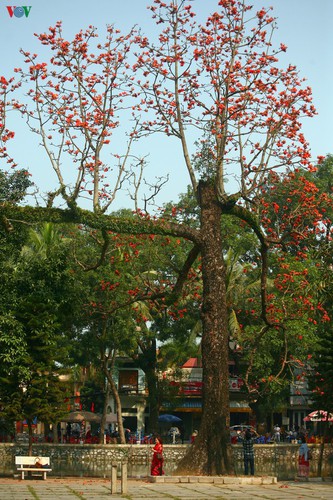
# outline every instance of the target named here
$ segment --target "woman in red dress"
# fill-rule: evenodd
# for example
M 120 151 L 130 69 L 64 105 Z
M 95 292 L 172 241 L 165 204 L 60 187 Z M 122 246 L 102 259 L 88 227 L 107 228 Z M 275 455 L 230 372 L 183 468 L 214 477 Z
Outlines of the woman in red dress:
M 156 437 L 155 440 L 155 445 L 152 449 L 153 453 L 153 456 L 151 466 L 151 476 L 159 476 L 164 475 L 163 466 L 164 459 L 163 456 L 163 443 L 160 437 Z

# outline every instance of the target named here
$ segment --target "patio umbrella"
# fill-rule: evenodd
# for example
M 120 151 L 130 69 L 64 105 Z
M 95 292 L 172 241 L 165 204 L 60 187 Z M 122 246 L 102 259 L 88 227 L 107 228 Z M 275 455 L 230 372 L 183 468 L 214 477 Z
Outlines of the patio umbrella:
M 95 413 L 88 411 L 74 411 L 70 413 L 62 418 L 61 421 L 65 422 L 80 423 L 84 421 L 93 422 L 100 422 L 101 420 L 101 416 Z
M 183 421 L 178 417 L 170 414 L 169 414 L 163 414 L 158 417 L 158 422 L 161 423 L 179 423 Z
M 107 424 L 112 423 L 116 423 L 117 421 L 117 415 L 111 414 L 107 414 L 106 417 L 106 422 Z
M 307 415 L 303 420 L 307 422 L 307 421 L 316 422 L 324 421 L 328 421 L 332 422 L 333 420 L 333 414 L 329 413 L 327 418 L 327 412 L 323 410 L 315 410 Z

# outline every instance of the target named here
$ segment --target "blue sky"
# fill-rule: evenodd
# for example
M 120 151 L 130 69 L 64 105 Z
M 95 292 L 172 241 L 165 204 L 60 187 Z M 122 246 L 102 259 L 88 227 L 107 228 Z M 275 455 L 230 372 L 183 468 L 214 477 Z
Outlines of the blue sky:
M 275 34 L 273 42 L 277 47 L 281 41 L 288 46 L 288 51 L 280 61 L 280 66 L 286 66 L 289 62 L 297 66 L 301 75 L 307 78 L 307 82 L 313 91 L 314 104 L 318 112 L 318 116 L 304 122 L 304 134 L 310 142 L 313 158 L 333 152 L 332 135 L 333 99 L 332 95 L 333 81 L 333 38 L 331 34 L 331 28 L 333 20 L 333 0 L 249 0 L 256 8 L 273 6 L 273 15 L 277 17 L 278 30 Z M 7 0 L 0 0 L 0 74 L 8 76 L 14 66 L 22 66 L 19 51 L 21 47 L 32 52 L 40 53 L 42 48 L 32 34 L 45 31 L 58 20 L 62 20 L 64 35 L 70 37 L 82 28 L 92 24 L 103 32 L 104 25 L 114 23 L 123 31 L 129 30 L 134 24 L 139 24 L 148 35 L 154 28 L 154 24 L 146 7 L 151 2 L 147 0 L 97 0 L 93 1 L 59 0 L 55 2 L 21 0 L 22 3 L 15 4 Z M 179 193 L 185 191 L 188 181 L 177 144 L 170 145 L 159 137 L 157 141 L 149 143 L 150 167 L 152 173 L 161 174 L 170 172 L 171 178 L 161 200 L 176 199 Z M 20 140 L 23 147 L 19 148 L 18 159 L 33 170 L 37 182 L 39 177 L 42 184 L 52 183 L 52 176 L 47 169 L 43 159 L 32 150 L 26 137 L 22 136 Z M 218 0 L 194 0 L 194 9 L 198 14 L 197 19 L 202 22 L 216 7 Z M 6 9 L 7 5 L 24 5 L 31 6 L 29 16 L 21 18 L 10 17 Z

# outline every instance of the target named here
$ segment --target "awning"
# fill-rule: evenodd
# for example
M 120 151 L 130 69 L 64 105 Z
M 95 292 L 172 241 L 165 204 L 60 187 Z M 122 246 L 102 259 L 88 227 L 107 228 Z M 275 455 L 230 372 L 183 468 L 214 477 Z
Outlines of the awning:
M 191 399 L 189 400 L 185 400 L 177 403 L 177 406 L 172 410 L 179 412 L 192 412 L 194 413 L 201 412 L 202 408 L 202 403 L 201 399 L 195 400 Z M 249 406 L 247 401 L 230 401 L 230 413 L 242 412 L 247 413 L 253 412 Z M 166 404 L 162 406 L 167 406 Z
M 242 412 L 247 413 L 252 411 L 250 407 L 249 406 L 247 401 L 230 401 L 230 413 Z

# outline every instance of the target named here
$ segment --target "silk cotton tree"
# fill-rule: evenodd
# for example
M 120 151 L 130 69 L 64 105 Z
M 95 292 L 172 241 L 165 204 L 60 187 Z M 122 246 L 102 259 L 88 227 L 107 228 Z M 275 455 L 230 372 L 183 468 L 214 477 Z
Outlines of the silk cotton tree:
M 38 133 L 59 182 L 59 188 L 49 193 L 46 207 L 20 207 L 4 204 L 0 210 L 4 217 L 26 221 L 47 220 L 55 222 L 72 221 L 102 231 L 107 246 L 109 231 L 120 233 L 169 235 L 184 238 L 193 244 L 175 283 L 164 291 L 164 295 L 171 293 L 170 301 L 179 292 L 195 259 L 201 254 L 203 294 L 201 312 L 202 328 L 203 400 L 202 419 L 198 439 L 181 464 L 182 468 L 209 474 L 229 471 L 228 448 L 229 398 L 228 349 L 228 321 L 222 215 L 232 215 L 251 228 L 258 239 L 262 260 L 261 297 L 262 319 L 267 329 L 273 325 L 266 313 L 267 305 L 266 282 L 268 248 L 278 242 L 261 223 L 261 195 L 270 172 L 275 171 L 276 175 L 294 168 L 311 168 L 308 145 L 301 131 L 301 120 L 314 114 L 310 90 L 299 77 L 295 65 L 279 69 L 278 54 L 287 50 L 283 44 L 275 51 L 270 40 L 276 21 L 264 8 L 256 12 L 241 0 L 221 0 L 203 25 L 196 22 L 191 3 L 182 1 L 167 3 L 156 0 L 150 8 L 160 30 L 157 43 L 134 31 L 123 38 L 110 26 L 105 44 L 94 45 L 95 56 L 89 52 L 89 44 L 95 41 L 96 32 L 91 28 L 78 34 L 72 42 L 64 40 L 60 24 L 37 38 L 54 52 L 49 66 L 34 55 L 24 52 L 29 72 L 20 71 L 22 85 L 33 82 L 29 95 L 33 106 L 15 101 L 10 103 L 22 113 L 32 131 Z M 170 218 L 151 216 L 146 211 L 134 218 L 108 215 L 107 211 L 127 172 L 128 149 L 121 155 L 115 149 L 120 142 L 115 131 L 128 122 L 129 113 L 133 113 L 133 127 L 129 132 L 127 147 L 146 135 L 159 133 L 180 141 L 185 166 L 200 215 L 200 223 L 193 228 L 177 215 Z M 66 181 L 62 168 L 78 167 L 74 184 L 70 188 L 71 176 Z M 82 209 L 80 203 L 82 196 L 91 202 L 91 210 Z M 133 300 L 151 299 L 154 294 L 139 293 Z M 112 158 L 120 161 L 114 173 L 108 165 Z M 69 208 L 61 210 L 58 201 L 61 197 Z M 108 157 L 101 153 L 108 147 L 112 154 Z M 203 147 L 194 147 L 199 139 Z M 3 95 L 8 87 L 3 83 Z
M 196 234 L 196 243 L 200 248 L 202 263 L 203 299 L 201 314 L 203 327 L 202 346 L 203 380 L 203 411 L 200 432 L 190 456 L 186 457 L 182 465 L 188 464 L 210 473 L 229 469 L 226 445 L 229 439 L 227 428 L 229 423 L 228 360 L 228 316 L 226 302 L 225 268 L 221 227 L 221 214 L 231 214 L 250 225 L 259 239 L 265 270 L 269 239 L 262 229 L 258 216 L 261 190 L 270 171 L 297 166 L 308 166 L 309 156 L 308 146 L 302 134 L 300 121 L 303 116 L 312 116 L 314 112 L 311 102 L 311 90 L 304 87 L 294 65 L 282 70 L 276 66 L 278 52 L 287 50 L 283 44 L 277 51 L 272 48 L 271 38 L 276 22 L 264 8 L 255 13 L 244 1 L 226 0 L 218 1 L 218 10 L 209 17 L 204 25 L 198 25 L 190 3 L 183 1 L 168 3 L 156 0 L 150 8 L 157 23 L 162 26 L 157 44 L 142 36 L 139 41 L 140 51 L 135 69 L 141 76 L 139 83 L 146 109 L 151 116 L 145 122 L 142 133 L 158 132 L 177 138 L 181 143 L 184 163 L 200 210 L 200 227 Z M 201 168 L 196 170 L 189 151 L 195 134 L 202 139 L 202 150 L 196 151 L 201 161 Z M 263 312 L 265 316 L 266 299 L 265 273 L 263 273 L 261 289 Z M 237 187 L 233 193 L 231 184 Z

